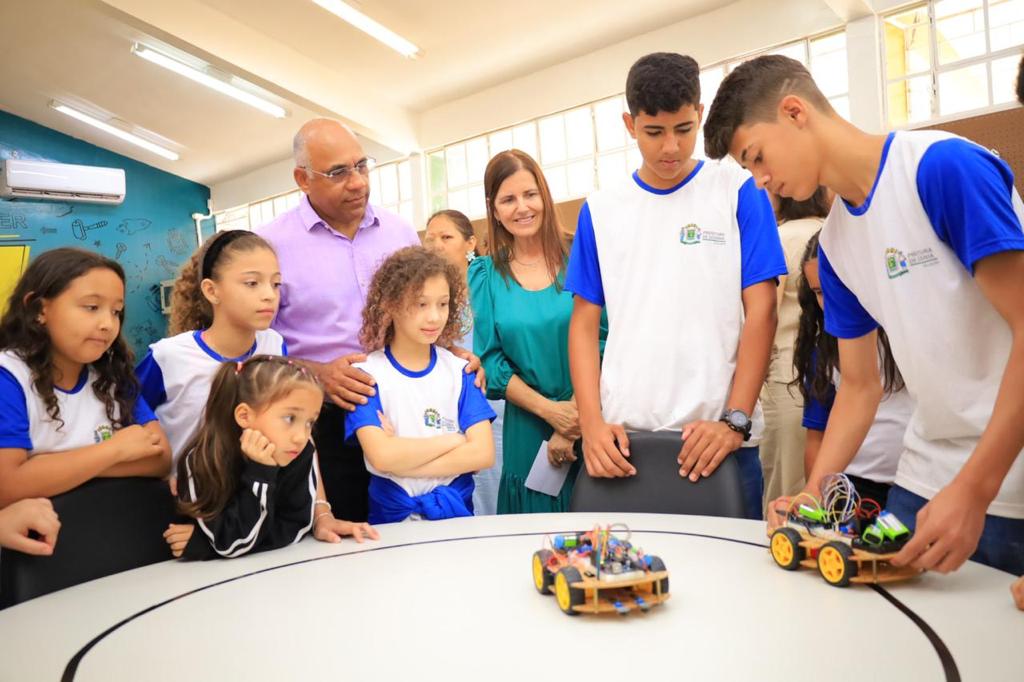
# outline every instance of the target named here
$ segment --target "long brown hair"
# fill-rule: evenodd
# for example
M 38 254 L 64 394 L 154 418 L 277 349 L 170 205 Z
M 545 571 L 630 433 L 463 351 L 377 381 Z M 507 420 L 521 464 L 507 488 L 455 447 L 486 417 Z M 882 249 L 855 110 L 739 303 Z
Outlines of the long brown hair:
M 215 235 L 198 248 L 184 265 L 173 286 L 170 318 L 167 333 L 172 336 L 184 332 L 207 328 L 213 323 L 213 309 L 200 288 L 204 278 L 216 279 L 221 267 L 237 254 L 261 249 L 274 250 L 270 243 L 255 233 L 244 230 L 228 230 Z
M 179 497 L 178 508 L 182 513 L 195 518 L 210 518 L 219 514 L 234 494 L 240 481 L 245 455 L 241 452 L 240 441 L 242 430 L 235 418 L 235 408 L 243 402 L 260 412 L 301 386 L 311 386 L 322 393 L 322 388 L 315 376 L 302 365 L 282 356 L 256 355 L 242 363 L 224 362 L 214 377 L 199 430 L 184 449 L 177 468 Z
M 559 222 L 550 190 L 540 167 L 530 155 L 517 148 L 497 153 L 489 162 L 484 173 L 484 185 L 489 235 L 489 250 L 495 267 L 506 281 L 512 275 L 510 264 L 513 254 L 514 237 L 497 218 L 495 204 L 499 190 L 505 180 L 520 170 L 526 170 L 534 177 L 543 202 L 544 213 L 540 229 L 540 237 L 545 260 L 550 274 L 557 284 L 558 276 L 562 272 L 568 253 L 568 238 Z
M 798 288 L 798 296 L 801 312 L 793 357 L 795 378 L 789 385 L 789 390 L 796 386 L 805 402 L 812 398 L 824 403 L 833 387 L 833 372 L 839 369 L 838 339 L 825 331 L 824 313 L 804 274 L 804 267 L 809 261 L 818 259 L 819 231 L 811 237 L 801 258 Z M 878 327 L 877 342 L 884 390 L 886 395 L 903 390 L 905 383 L 893 357 L 887 335 L 882 327 Z
M 116 273 L 124 286 L 125 274 L 119 263 L 98 254 L 75 248 L 57 248 L 43 253 L 32 262 L 20 278 L 9 300 L 7 309 L 0 320 L 0 349 L 12 350 L 29 366 L 36 391 L 43 400 L 49 417 L 63 427 L 53 381 L 54 369 L 50 336 L 45 326 L 38 321 L 44 300 L 51 300 L 63 293 L 74 280 L 95 269 L 106 269 Z M 134 372 L 134 356 L 122 335 L 125 310 L 120 312 L 121 328 L 109 349 L 90 366 L 99 375 L 92 385 L 94 393 L 104 404 L 107 418 L 116 429 L 131 424 L 134 405 L 140 391 Z
M 779 196 L 777 201 L 776 218 L 779 224 L 790 221 L 807 218 L 827 218 L 831 208 L 828 199 L 828 189 L 820 185 L 817 190 L 808 198 L 804 200 L 796 200 L 789 197 Z
M 360 342 L 367 351 L 381 350 L 394 340 L 394 327 L 393 320 L 395 312 L 404 309 L 421 290 L 426 280 L 436 276 L 444 276 L 449 286 L 449 312 L 447 321 L 435 345 L 446 348 L 466 333 L 463 309 L 466 305 L 466 284 L 457 269 L 440 255 L 419 246 L 410 246 L 399 250 L 384 261 L 372 279 L 363 311 L 363 324 L 359 336 Z

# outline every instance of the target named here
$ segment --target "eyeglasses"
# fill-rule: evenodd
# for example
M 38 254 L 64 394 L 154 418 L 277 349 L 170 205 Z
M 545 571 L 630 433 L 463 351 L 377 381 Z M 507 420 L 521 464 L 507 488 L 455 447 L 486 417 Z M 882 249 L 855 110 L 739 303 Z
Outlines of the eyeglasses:
M 365 177 L 376 167 L 376 160 L 371 157 L 366 157 L 358 162 L 352 167 L 344 166 L 338 167 L 328 172 L 324 172 L 318 171 L 307 166 L 301 167 L 307 171 L 322 176 L 335 183 L 344 183 L 356 172 Z

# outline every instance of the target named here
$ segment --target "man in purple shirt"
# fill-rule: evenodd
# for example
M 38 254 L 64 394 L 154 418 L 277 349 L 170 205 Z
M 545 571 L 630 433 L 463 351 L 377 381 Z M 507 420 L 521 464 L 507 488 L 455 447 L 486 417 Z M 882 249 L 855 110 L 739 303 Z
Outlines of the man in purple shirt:
M 256 231 L 276 249 L 283 278 L 280 307 L 273 326 L 285 338 L 291 356 L 303 359 L 319 377 L 329 397 L 313 430 L 325 489 L 335 517 L 351 521 L 366 521 L 368 477 L 358 443 L 344 443 L 344 415 L 374 393 L 372 377 L 351 365 L 365 360 L 358 338 L 367 291 L 374 272 L 389 255 L 403 247 L 420 244 L 416 231 L 400 216 L 370 205 L 368 175 L 374 161 L 366 156 L 354 134 L 337 120 L 315 119 L 304 124 L 294 138 L 295 181 L 305 195 L 298 205 Z

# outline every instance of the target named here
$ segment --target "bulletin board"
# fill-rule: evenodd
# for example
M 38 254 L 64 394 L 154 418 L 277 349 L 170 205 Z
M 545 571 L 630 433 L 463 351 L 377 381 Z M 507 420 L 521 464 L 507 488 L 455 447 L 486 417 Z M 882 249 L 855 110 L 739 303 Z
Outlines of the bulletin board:
M 1016 107 L 1008 110 L 947 122 L 923 128 L 927 130 L 943 130 L 966 138 L 995 151 L 1009 164 L 1014 174 L 1016 189 L 1024 196 L 1024 108 Z

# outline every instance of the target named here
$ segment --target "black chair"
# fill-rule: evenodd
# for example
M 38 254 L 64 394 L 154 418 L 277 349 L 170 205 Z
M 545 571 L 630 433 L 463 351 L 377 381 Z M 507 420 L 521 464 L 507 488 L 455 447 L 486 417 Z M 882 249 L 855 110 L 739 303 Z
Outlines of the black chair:
M 677 457 L 682 445 L 680 432 L 659 431 L 629 433 L 630 461 L 638 471 L 635 476 L 623 478 L 592 478 L 583 467 L 576 481 L 569 509 L 573 512 L 652 513 L 685 514 L 745 518 L 739 465 L 732 456 L 727 456 L 713 474 L 694 483 L 680 477 Z
M 161 534 L 176 517 L 174 500 L 165 481 L 151 478 L 98 478 L 51 499 L 62 525 L 52 556 L 34 556 L 7 549 L 0 551 L 0 609 L 61 589 L 123 571 L 170 559 L 171 553 Z

